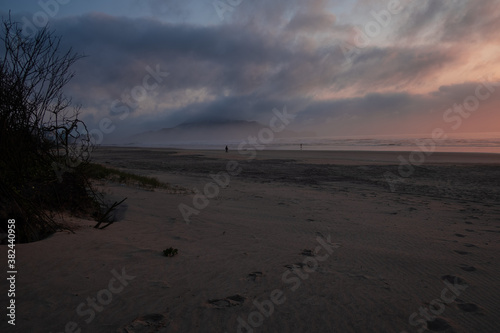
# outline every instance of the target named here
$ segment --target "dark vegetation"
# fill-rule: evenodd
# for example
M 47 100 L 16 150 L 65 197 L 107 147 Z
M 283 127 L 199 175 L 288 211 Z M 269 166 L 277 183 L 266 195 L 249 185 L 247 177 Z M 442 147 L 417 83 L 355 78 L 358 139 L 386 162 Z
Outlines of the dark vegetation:
M 163 255 L 168 257 L 172 257 L 178 254 L 178 249 L 175 249 L 171 247 L 168 248 L 164 250 L 163 251 Z
M 70 50 L 63 53 L 60 49 L 60 39 L 47 29 L 42 29 L 32 38 L 24 36 L 18 24 L 9 19 L 2 22 L 1 46 L 3 55 L 0 61 L 0 208 L 2 229 L 6 230 L 5 222 L 7 218 L 16 219 L 16 234 L 18 242 L 26 242 L 40 239 L 59 228 L 48 212 L 57 209 L 66 209 L 72 211 L 86 211 L 94 205 L 93 200 L 88 196 L 85 176 L 78 172 L 73 172 L 81 163 L 85 163 L 91 149 L 91 143 L 84 123 L 78 119 L 79 109 L 71 105 L 71 100 L 62 93 L 63 88 L 73 76 L 70 67 L 81 57 Z
M 110 205 L 105 203 L 102 196 L 92 187 L 91 178 L 105 178 L 116 174 L 119 180 L 134 178 L 136 182 L 155 187 L 161 185 L 157 180 L 131 175 L 90 163 L 90 155 L 94 147 L 85 123 L 79 119 L 79 106 L 73 105 L 71 99 L 63 93 L 63 88 L 75 76 L 70 67 L 82 57 L 71 50 L 62 50 L 61 39 L 47 28 L 40 29 L 36 35 L 28 37 L 24 35 L 18 23 L 12 22 L 10 17 L 2 22 L 0 39 L 0 227 L 6 233 L 8 219 L 16 219 L 16 239 L 18 243 L 35 241 L 65 227 L 54 220 L 54 212 L 66 211 L 81 216 L 92 216 L 97 220 L 96 228 L 106 228 L 111 222 L 111 211 L 124 200 Z
M 105 179 L 116 182 L 125 183 L 131 185 L 137 185 L 143 187 L 152 189 L 156 188 L 160 188 L 171 189 L 171 185 L 160 182 L 157 178 L 138 175 L 127 172 L 113 168 L 107 167 L 99 164 L 93 163 L 88 163 L 82 166 L 82 171 L 91 178 L 96 179 Z

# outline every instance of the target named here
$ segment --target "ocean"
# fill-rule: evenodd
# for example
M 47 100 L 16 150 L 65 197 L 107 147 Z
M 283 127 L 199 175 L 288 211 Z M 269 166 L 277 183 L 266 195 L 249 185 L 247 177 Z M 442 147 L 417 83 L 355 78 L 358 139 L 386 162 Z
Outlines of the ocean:
M 449 135 L 446 139 L 433 139 L 429 135 L 381 136 L 321 137 L 297 138 L 277 138 L 269 142 L 256 141 L 261 144 L 258 148 L 269 150 L 302 150 L 329 151 L 397 151 L 429 150 L 435 152 L 458 152 L 491 153 L 500 154 L 500 133 L 467 133 L 453 136 Z M 230 150 L 245 149 L 254 149 L 254 146 L 244 139 L 239 141 L 196 141 L 159 144 L 133 144 L 129 146 L 173 148 L 182 149 L 223 150 L 227 144 Z

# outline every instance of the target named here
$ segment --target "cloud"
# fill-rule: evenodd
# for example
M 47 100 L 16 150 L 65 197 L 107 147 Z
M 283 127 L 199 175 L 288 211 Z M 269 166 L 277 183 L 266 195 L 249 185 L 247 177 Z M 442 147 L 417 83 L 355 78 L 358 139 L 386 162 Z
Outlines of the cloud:
M 411 94 L 407 92 L 395 93 L 369 93 L 360 97 L 340 99 L 310 103 L 299 115 L 297 121 L 307 125 L 309 129 L 314 129 L 324 135 L 396 134 L 420 133 L 429 134 L 436 127 L 443 128 L 447 133 L 465 132 L 498 131 L 498 125 L 491 123 L 500 119 L 498 112 L 498 105 L 500 105 L 500 82 L 490 81 L 488 88 L 479 82 L 469 82 L 439 87 L 437 90 L 424 94 Z M 445 112 L 457 105 L 463 105 L 468 97 L 476 96 L 478 87 L 481 87 L 480 94 L 491 92 L 485 100 L 480 100 L 477 109 L 468 116 L 459 116 L 461 119 L 459 128 L 453 128 L 457 120 L 451 121 L 450 117 L 445 119 Z
M 287 28 L 293 31 L 315 32 L 320 31 L 324 31 L 335 24 L 335 16 L 332 14 L 326 14 L 307 14 L 297 15 L 291 20 L 287 26 Z
M 433 81 L 435 76 L 439 76 L 446 67 L 453 66 L 462 59 L 462 55 L 453 47 L 446 47 L 438 48 L 430 46 L 414 47 L 400 47 L 395 46 L 391 47 L 379 48 L 375 47 L 365 49 L 353 58 L 353 64 L 348 71 L 339 73 L 336 78 L 336 87 L 340 90 L 343 86 L 350 87 L 354 87 L 359 91 L 365 92 L 370 91 L 393 91 L 410 90 L 416 86 L 421 86 Z
M 335 15 L 326 9 L 328 2 L 324 0 L 316 0 L 312 1 L 308 1 L 306 5 L 301 5 L 297 6 L 296 11 L 284 29 L 296 32 L 303 32 L 308 33 L 323 32 L 331 30 L 334 26 L 336 21 Z
M 465 1 L 453 0 L 448 1 L 432 0 L 413 2 L 401 17 L 403 19 L 399 21 L 399 28 L 394 30 L 401 41 L 401 39 L 413 42 L 417 40 L 425 41 L 428 43 L 467 43 L 492 40 L 500 27 L 500 22 L 498 19 L 500 15 L 500 8 L 496 0 L 491 0 L 475 1 L 469 0 Z
M 199 1 L 182 2 L 151 0 L 146 3 L 157 15 L 138 17 L 125 17 L 97 12 L 53 19 L 50 26 L 63 36 L 64 45 L 88 56 L 75 65 L 76 76 L 66 90 L 82 108 L 84 115 L 93 123 L 104 117 L 117 117 L 110 112 L 114 101 L 129 102 L 133 88 L 142 86 L 149 69 L 159 67 L 170 74 L 137 105 L 130 105 L 131 114 L 116 127 L 125 134 L 135 131 L 173 126 L 186 121 L 217 119 L 265 120 L 271 110 L 285 106 L 299 114 L 296 126 L 315 126 L 325 134 L 329 128 L 340 131 L 371 132 L 395 129 L 416 130 L 419 126 L 426 127 L 432 116 L 422 110 L 440 109 L 461 95 L 454 93 L 467 82 L 474 82 L 479 77 L 500 67 L 500 61 L 492 45 L 499 27 L 499 10 L 493 1 L 413 1 L 400 14 L 393 16 L 390 24 L 364 48 L 354 47 L 351 66 L 346 66 L 346 58 L 340 47 L 344 43 L 352 43 L 353 28 L 374 19 L 370 13 L 387 7 L 387 2 L 359 0 L 351 11 L 349 2 L 315 1 L 243 1 L 221 21 L 213 8 Z M 198 15 L 206 17 L 203 23 L 193 23 Z M 173 19 L 177 12 L 183 19 Z M 138 1 L 135 6 L 147 6 Z

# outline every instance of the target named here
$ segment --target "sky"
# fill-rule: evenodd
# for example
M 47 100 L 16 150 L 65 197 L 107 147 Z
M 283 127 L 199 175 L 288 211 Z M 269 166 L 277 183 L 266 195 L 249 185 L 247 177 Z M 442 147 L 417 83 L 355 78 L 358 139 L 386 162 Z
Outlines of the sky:
M 358 136 L 424 134 L 441 127 L 445 133 L 500 132 L 500 0 L 312 0 L 308 1 L 286 0 L 142 0 L 40 0 L 0 0 L 0 15 L 5 18 L 9 14 L 22 25 L 27 36 L 46 24 L 62 38 L 63 46 L 86 56 L 74 65 L 75 76 L 65 90 L 81 108 L 81 117 L 91 129 L 105 126 L 104 142 L 112 143 L 144 131 L 172 127 L 183 123 L 207 121 L 246 120 L 268 124 L 275 108 L 297 115 L 288 129 L 312 131 L 321 136 Z

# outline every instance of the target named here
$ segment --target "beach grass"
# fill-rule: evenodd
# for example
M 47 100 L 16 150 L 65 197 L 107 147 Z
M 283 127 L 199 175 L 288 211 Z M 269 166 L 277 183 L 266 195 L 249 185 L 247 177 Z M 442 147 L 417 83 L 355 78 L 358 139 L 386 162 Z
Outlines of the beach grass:
M 167 183 L 159 181 L 156 177 L 152 177 L 139 175 L 129 172 L 124 171 L 114 168 L 95 163 L 89 163 L 82 166 L 83 170 L 82 171 L 89 177 L 93 179 L 104 179 L 109 180 L 115 182 L 124 183 L 128 185 L 136 185 L 150 189 L 154 189 L 159 188 L 172 190 L 177 189 Z

